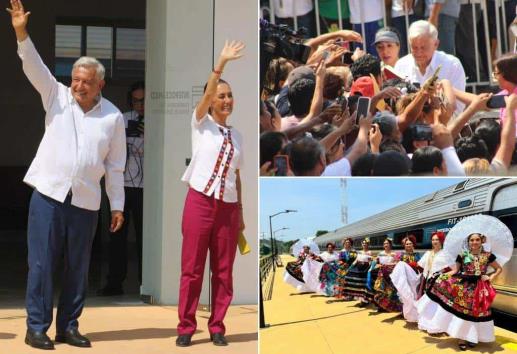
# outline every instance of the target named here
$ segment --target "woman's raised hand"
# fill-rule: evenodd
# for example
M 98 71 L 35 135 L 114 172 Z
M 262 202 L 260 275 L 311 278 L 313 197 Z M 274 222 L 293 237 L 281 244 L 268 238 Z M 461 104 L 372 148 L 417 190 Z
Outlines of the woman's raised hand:
M 220 54 L 220 58 L 225 61 L 229 61 L 238 59 L 242 57 L 243 55 L 241 52 L 245 47 L 244 43 L 238 41 L 234 41 L 228 42 L 228 40 L 226 40 L 223 48 Z

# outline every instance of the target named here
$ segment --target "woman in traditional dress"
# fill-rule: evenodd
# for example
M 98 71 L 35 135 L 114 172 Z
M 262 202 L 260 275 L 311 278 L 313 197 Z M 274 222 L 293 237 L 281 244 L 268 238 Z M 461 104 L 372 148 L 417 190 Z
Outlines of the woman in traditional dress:
M 468 235 L 466 249 L 456 257 L 456 264 L 452 266 L 452 270 L 443 274 L 432 280 L 428 289 L 417 305 L 419 316 L 419 328 L 425 330 L 429 333 L 438 333 L 445 332 L 450 336 L 459 339 L 458 345 L 461 350 L 466 350 L 467 346 L 474 347 L 477 342 L 491 342 L 495 340 L 494 333 L 494 323 L 492 319 L 490 306 L 496 291 L 490 285 L 497 276 L 503 270 L 496 260 L 496 256 L 490 252 L 484 250 L 482 245 L 486 239 L 484 235 L 476 232 Z M 487 273 L 490 265 L 495 271 L 489 275 Z
M 432 250 L 427 251 L 421 259 L 417 262 L 419 269 L 423 270 L 421 275 L 418 275 L 413 268 L 404 262 L 400 262 L 394 269 L 390 277 L 397 291 L 399 298 L 403 305 L 402 311 L 405 319 L 409 322 L 418 322 L 418 314 L 416 304 L 417 300 L 422 296 L 422 292 L 425 291 L 426 284 L 429 284 L 428 280 L 437 272 L 444 268 L 443 262 L 435 261 L 439 257 L 445 237 L 444 232 L 436 232 L 431 236 Z
M 353 242 L 352 238 L 345 238 L 343 241 L 344 248 L 340 251 L 339 257 L 336 284 L 335 296 L 338 298 L 342 298 L 345 300 L 350 300 L 353 298 L 349 296 L 343 296 L 343 294 L 345 283 L 345 277 L 350 266 L 356 260 L 357 256 L 357 252 L 353 248 Z
M 384 250 L 379 253 L 376 259 L 376 263 L 375 268 L 377 268 L 378 272 L 373 288 L 375 292 L 374 299 L 375 304 L 378 306 L 379 311 L 396 312 L 400 312 L 402 309 L 402 305 L 398 297 L 397 292 L 390 278 L 390 275 L 397 263 L 399 259 L 398 255 L 392 250 L 392 244 L 393 240 L 387 237 L 383 244 Z
M 305 259 L 312 256 L 312 254 L 309 246 L 304 246 L 302 252 L 299 253 L 296 260 L 287 263 L 285 269 L 284 278 L 284 282 L 300 290 L 304 285 L 303 274 L 301 269 Z
M 327 250 L 319 255 L 320 259 L 324 260 L 324 263 L 319 274 L 320 292 L 326 296 L 335 296 L 337 288 L 336 284 L 337 276 L 337 272 L 340 267 L 339 261 L 340 253 L 335 252 L 335 245 L 331 243 L 326 244 Z
M 372 260 L 372 253 L 369 249 L 370 239 L 366 237 L 362 242 L 362 250 L 358 252 L 356 259 L 350 267 L 344 279 L 343 296 L 350 296 L 360 301 L 363 307 L 373 300 L 373 292 L 366 287 L 367 274 Z

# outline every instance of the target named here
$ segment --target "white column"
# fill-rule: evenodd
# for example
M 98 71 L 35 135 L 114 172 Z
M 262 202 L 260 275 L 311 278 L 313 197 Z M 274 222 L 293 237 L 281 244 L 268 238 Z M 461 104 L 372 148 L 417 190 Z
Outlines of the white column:
M 144 211 L 143 272 L 142 294 L 153 296 L 158 304 L 178 304 L 181 246 L 181 216 L 187 187 L 180 179 L 186 167 L 186 159 L 191 157 L 191 139 L 190 120 L 194 107 L 202 93 L 202 89 L 212 68 L 214 7 L 211 1 L 202 0 L 177 1 L 173 0 L 155 0 L 147 2 L 146 111 Z M 215 44 L 217 57 L 224 38 L 233 38 L 245 41 L 247 45 L 245 58 L 227 65 L 223 78 L 231 84 L 236 101 L 230 123 L 236 126 L 243 135 L 245 142 L 245 167 L 241 173 L 243 181 L 246 233 L 252 244 L 253 253 L 244 257 L 237 255 L 234 277 L 234 304 L 257 303 L 257 214 L 258 62 L 257 44 L 258 40 L 257 7 L 254 3 L 241 4 L 239 0 L 218 1 L 215 11 Z M 208 273 L 206 271 L 201 303 L 208 303 Z

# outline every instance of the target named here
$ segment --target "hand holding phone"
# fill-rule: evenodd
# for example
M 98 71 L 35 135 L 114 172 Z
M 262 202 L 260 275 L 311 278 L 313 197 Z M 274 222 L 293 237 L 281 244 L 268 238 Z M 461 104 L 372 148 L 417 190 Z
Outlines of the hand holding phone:
M 274 157 L 274 167 L 276 170 L 275 175 L 278 176 L 287 176 L 288 168 L 289 164 L 288 160 L 288 155 L 277 155 L 275 156 Z
M 367 117 L 369 113 L 371 100 L 369 97 L 359 97 L 357 105 L 357 113 L 356 124 L 359 124 L 359 121 Z

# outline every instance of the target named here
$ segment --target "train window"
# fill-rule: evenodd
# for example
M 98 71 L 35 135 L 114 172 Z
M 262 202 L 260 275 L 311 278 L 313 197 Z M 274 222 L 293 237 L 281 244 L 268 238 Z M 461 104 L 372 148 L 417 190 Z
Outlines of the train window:
M 470 199 L 466 199 L 468 200 L 463 200 L 458 203 L 458 209 L 465 208 L 472 206 L 472 200 Z
M 511 231 L 514 238 L 514 248 L 517 247 L 517 214 L 510 214 L 512 215 L 507 215 L 499 216 L 499 220 L 503 222 Z
M 461 182 L 456 185 L 453 191 L 454 192 L 460 191 L 464 189 L 468 181 L 469 180 L 466 180 Z

